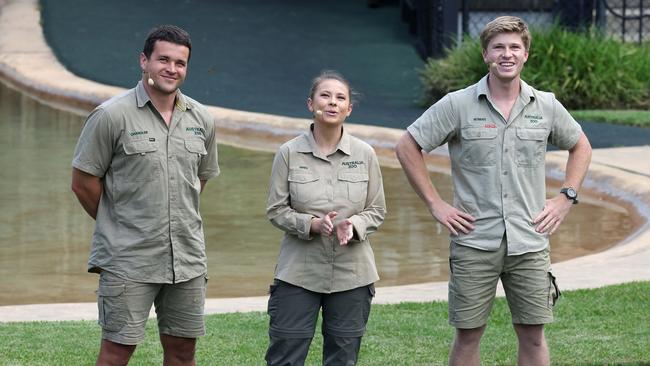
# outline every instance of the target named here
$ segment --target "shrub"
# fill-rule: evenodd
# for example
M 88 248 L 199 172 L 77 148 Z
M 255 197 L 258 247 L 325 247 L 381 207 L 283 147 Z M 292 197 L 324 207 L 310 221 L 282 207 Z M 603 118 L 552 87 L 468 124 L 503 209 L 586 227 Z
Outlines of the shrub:
M 547 30 L 532 30 L 533 39 L 527 63 L 522 72 L 522 79 L 537 89 L 553 92 L 567 109 L 625 109 L 632 108 L 643 109 L 650 106 L 650 47 L 623 43 L 606 38 L 596 31 L 576 33 L 554 26 Z M 487 73 L 487 68 L 482 59 L 480 41 L 466 37 L 459 46 L 448 51 L 447 56 L 441 59 L 429 59 L 421 73 L 421 79 L 424 85 L 425 94 L 423 99 L 424 105 L 430 105 L 449 92 L 466 87 L 476 82 Z

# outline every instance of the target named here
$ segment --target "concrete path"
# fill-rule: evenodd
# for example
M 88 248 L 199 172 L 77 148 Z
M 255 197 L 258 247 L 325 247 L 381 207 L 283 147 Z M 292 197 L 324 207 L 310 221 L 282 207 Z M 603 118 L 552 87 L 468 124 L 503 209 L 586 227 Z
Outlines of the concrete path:
M 642 216 L 644 223 L 641 228 L 623 242 L 607 251 L 554 264 L 553 268 L 562 289 L 592 288 L 633 281 L 646 281 L 650 279 L 650 146 L 627 148 L 598 149 L 594 151 L 592 164 L 581 194 L 590 197 L 606 195 L 628 204 Z M 31 96 L 50 104 L 84 113 L 95 104 L 123 90 L 106 86 L 74 76 L 59 64 L 44 40 L 39 22 L 38 4 L 36 0 L 0 0 L 0 80 Z M 309 122 L 305 120 L 236 111 L 213 107 L 213 112 L 219 116 L 221 135 L 234 138 L 244 133 L 250 138 L 248 143 L 234 140 L 238 144 L 248 146 L 254 140 L 253 147 L 271 149 L 306 126 Z M 0 306 L 0 322 L 23 321 L 90 320 L 97 318 L 96 303 L 75 303 L 71 304 L 47 304 L 12 306 Z M 447 300 L 447 282 L 433 282 L 420 284 L 377 288 L 376 304 Z M 395 165 L 392 149 L 402 131 L 368 126 L 350 125 L 349 129 L 356 135 L 372 143 L 385 164 Z M 206 303 L 206 313 L 265 311 L 267 296 L 246 298 L 208 299 Z M 547 168 L 550 178 L 562 177 L 567 152 L 552 152 L 547 154 Z

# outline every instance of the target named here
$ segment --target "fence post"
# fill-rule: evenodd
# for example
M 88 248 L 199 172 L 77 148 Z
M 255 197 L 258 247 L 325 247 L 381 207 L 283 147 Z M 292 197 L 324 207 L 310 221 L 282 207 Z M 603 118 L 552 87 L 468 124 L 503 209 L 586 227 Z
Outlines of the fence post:
M 571 1 L 556 1 L 556 8 L 559 15 L 560 24 L 572 30 L 583 30 L 587 29 L 591 26 L 593 19 L 593 15 L 594 0 L 575 0 Z
M 598 29 L 602 34 L 606 34 L 607 28 L 607 18 L 606 14 L 605 1 L 607 0 L 596 0 L 596 25 Z
M 444 56 L 445 49 L 454 46 L 457 38 L 458 30 L 458 22 L 459 0 L 416 0 L 415 5 L 417 29 L 417 41 L 416 48 L 423 59 L 430 57 L 440 57 Z

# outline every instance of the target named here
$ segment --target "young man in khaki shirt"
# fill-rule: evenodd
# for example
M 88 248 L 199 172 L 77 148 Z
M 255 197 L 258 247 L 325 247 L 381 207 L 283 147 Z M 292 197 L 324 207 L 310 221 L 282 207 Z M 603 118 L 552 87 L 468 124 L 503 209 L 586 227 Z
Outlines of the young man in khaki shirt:
M 147 39 L 139 62 L 144 75 L 136 87 L 103 103 L 90 114 L 79 139 L 73 159 L 72 188 L 87 213 L 97 221 L 87 271 L 100 274 L 98 291 L 99 322 L 102 327 L 102 341 L 97 365 L 127 364 L 137 344 L 144 340 L 144 329 L 151 307 L 155 302 L 159 331 L 166 365 L 193 365 L 196 338 L 204 334 L 203 313 L 207 267 L 201 217 L 199 213 L 199 195 L 208 179 L 219 174 L 213 117 L 202 105 L 181 93 L 179 88 L 185 79 L 192 44 L 186 31 L 174 26 L 161 26 L 152 30 Z
M 559 226 L 577 200 L 577 193 L 586 174 L 591 156 L 591 147 L 580 127 L 552 94 L 535 90 L 519 78 L 527 58 L 531 39 L 526 23 L 515 17 L 499 17 L 486 25 L 481 35 L 484 62 L 488 65 L 489 73 L 475 85 L 449 94 L 436 103 L 409 127 L 398 143 L 396 153 L 412 186 L 427 205 L 432 215 L 451 232 L 449 300 L 449 321 L 457 330 L 449 360 L 451 365 L 479 365 L 479 346 L 492 305 L 498 280 L 503 283 L 519 343 L 518 360 L 519 365 L 548 365 L 550 361 L 543 330 L 544 324 L 552 321 L 552 306 L 559 293 L 550 270 L 549 237 Z M 448 142 L 454 188 L 453 206 L 443 201 L 430 181 L 421 150 L 428 152 Z M 569 152 L 563 189 L 551 199 L 545 200 L 545 155 L 547 142 Z

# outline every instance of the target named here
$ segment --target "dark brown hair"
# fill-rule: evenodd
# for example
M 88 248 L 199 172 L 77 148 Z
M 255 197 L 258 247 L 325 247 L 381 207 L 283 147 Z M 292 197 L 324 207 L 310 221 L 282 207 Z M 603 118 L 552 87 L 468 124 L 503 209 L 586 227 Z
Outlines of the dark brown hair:
M 143 53 L 147 59 L 150 57 L 154 49 L 155 43 L 158 41 L 164 41 L 188 47 L 189 50 L 188 61 L 191 54 L 191 40 L 188 32 L 179 27 L 172 25 L 162 25 L 152 29 L 149 33 L 144 44 Z
M 348 89 L 348 98 L 350 99 L 350 103 L 353 104 L 357 102 L 357 98 L 359 95 L 351 86 L 347 80 L 342 74 L 337 71 L 333 70 L 323 70 L 318 76 L 313 79 L 309 94 L 309 98 L 313 99 L 315 91 L 322 82 L 326 80 L 336 80 L 344 84 Z

